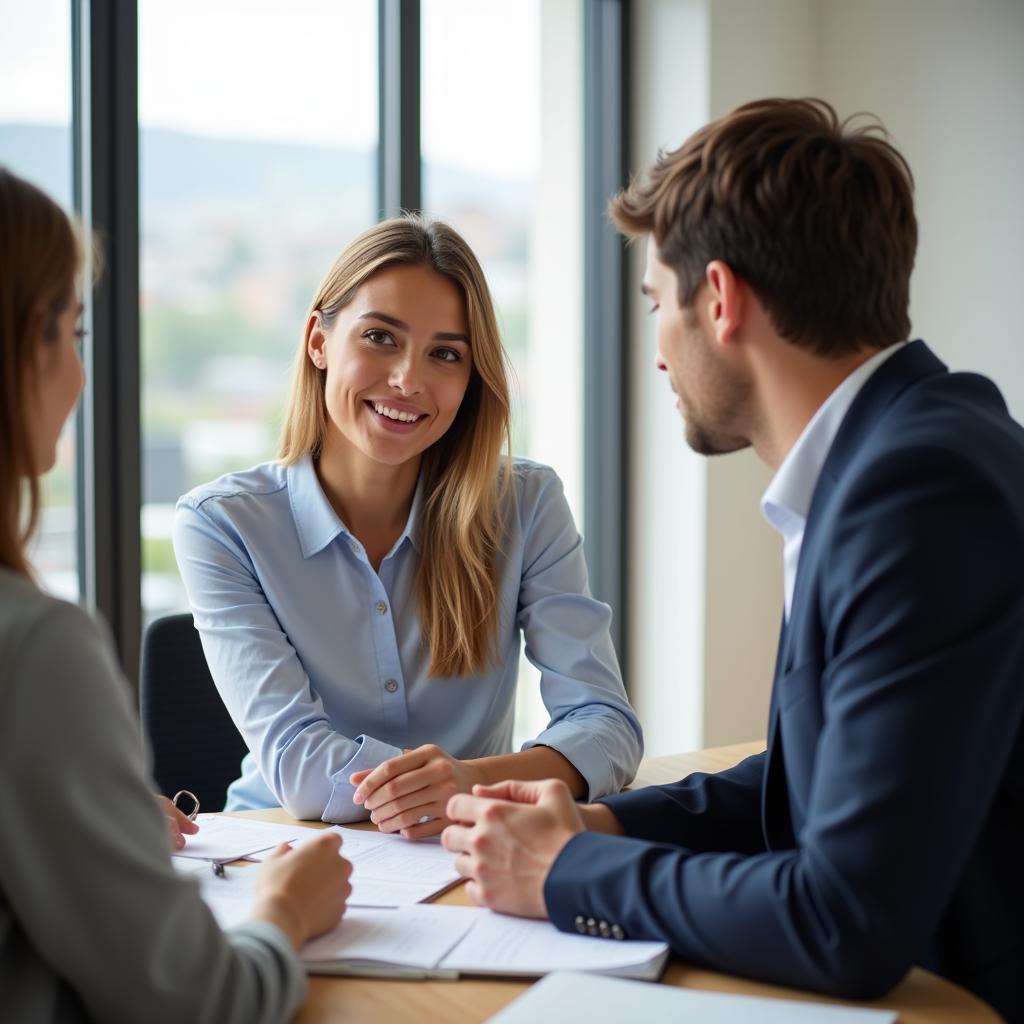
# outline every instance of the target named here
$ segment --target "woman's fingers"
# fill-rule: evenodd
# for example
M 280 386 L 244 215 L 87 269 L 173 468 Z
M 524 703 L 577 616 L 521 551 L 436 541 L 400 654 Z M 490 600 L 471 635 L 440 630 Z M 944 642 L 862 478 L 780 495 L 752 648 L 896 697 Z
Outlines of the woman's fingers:
M 381 832 L 404 832 L 408 829 L 415 829 L 415 837 L 436 834 L 447 824 L 444 813 L 447 797 L 441 797 L 422 801 L 376 823 Z M 432 827 L 435 821 L 441 822 L 437 827 Z
M 365 775 L 361 772 L 353 773 L 350 777 L 350 782 L 356 785 L 353 802 L 362 804 L 372 793 L 392 780 L 426 764 L 428 747 L 422 747 L 383 762 L 371 770 Z

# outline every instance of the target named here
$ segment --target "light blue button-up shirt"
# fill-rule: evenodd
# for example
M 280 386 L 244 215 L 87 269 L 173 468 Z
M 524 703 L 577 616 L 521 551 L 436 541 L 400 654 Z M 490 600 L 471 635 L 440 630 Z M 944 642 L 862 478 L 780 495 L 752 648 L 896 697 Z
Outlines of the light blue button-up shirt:
M 588 782 L 590 799 L 619 790 L 633 778 L 643 751 L 641 726 L 626 697 L 609 631 L 610 609 L 590 596 L 582 546 L 556 473 L 528 460 L 514 459 L 501 560 L 495 667 L 467 678 L 438 678 L 428 675 L 429 655 L 422 642 L 415 592 L 421 495 L 417 489 L 406 527 L 377 572 L 324 495 L 310 457 L 290 466 L 270 462 L 199 487 L 179 500 L 174 525 L 174 548 L 209 665 L 221 697 L 250 749 L 228 794 L 229 811 L 280 804 L 298 818 L 343 822 L 367 817 L 362 807 L 353 804 L 350 775 L 426 742 L 435 743 L 458 759 L 510 753 L 521 633 L 528 659 L 540 670 L 542 696 L 551 718 L 545 731 L 523 746 L 546 745 L 563 754 Z

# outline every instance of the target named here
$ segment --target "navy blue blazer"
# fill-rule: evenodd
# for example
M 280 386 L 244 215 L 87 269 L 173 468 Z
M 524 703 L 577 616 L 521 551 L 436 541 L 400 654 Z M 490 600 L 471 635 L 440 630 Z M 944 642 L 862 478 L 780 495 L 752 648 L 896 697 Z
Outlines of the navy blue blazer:
M 1012 1020 L 1024 1020 L 1024 430 L 1010 418 L 996 386 L 981 376 L 951 372 L 918 340 L 891 357 L 870 377 L 847 413 L 824 464 L 806 525 L 789 623 L 781 636 L 770 706 L 767 750 L 728 770 L 606 798 L 628 837 L 584 833 L 573 838 L 558 857 L 544 886 L 547 909 L 556 926 L 571 931 L 578 916 L 616 924 L 628 937 L 664 939 L 683 958 L 718 970 L 848 998 L 878 998 L 918 963 L 972 990 Z

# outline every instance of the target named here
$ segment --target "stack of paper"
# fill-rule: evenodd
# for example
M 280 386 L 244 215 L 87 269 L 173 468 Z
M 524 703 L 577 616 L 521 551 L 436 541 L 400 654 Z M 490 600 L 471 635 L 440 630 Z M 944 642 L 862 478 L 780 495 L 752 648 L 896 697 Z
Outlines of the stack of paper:
M 468 974 L 536 977 L 553 970 L 576 970 L 654 979 L 660 975 L 669 951 L 664 943 L 607 940 L 559 932 L 550 922 L 514 918 L 473 907 L 417 905 L 396 908 L 349 908 L 336 929 L 306 945 L 301 953 L 310 973 L 377 975 L 393 977 L 452 977 Z M 229 868 L 223 877 L 199 872 L 200 892 L 223 928 L 237 924 L 249 918 L 255 897 L 255 868 Z

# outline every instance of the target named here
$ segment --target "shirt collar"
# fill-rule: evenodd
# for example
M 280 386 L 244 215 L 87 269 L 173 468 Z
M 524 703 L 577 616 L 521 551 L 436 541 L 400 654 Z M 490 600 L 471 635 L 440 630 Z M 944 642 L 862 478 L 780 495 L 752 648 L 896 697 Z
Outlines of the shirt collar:
M 307 454 L 296 462 L 289 465 L 286 470 L 289 501 L 298 536 L 303 557 L 308 559 L 325 548 L 339 535 L 352 536 L 348 528 L 337 514 L 321 487 L 311 455 Z M 421 513 L 423 482 L 421 476 L 417 484 L 407 521 L 402 533 L 389 553 L 397 551 L 406 538 L 419 550 L 419 518 Z
M 803 530 L 816 486 L 829 450 L 851 405 L 864 384 L 881 365 L 906 343 L 899 343 L 882 349 L 851 372 L 834 390 L 814 414 L 770 482 L 761 500 L 761 511 L 765 519 L 786 538 Z

